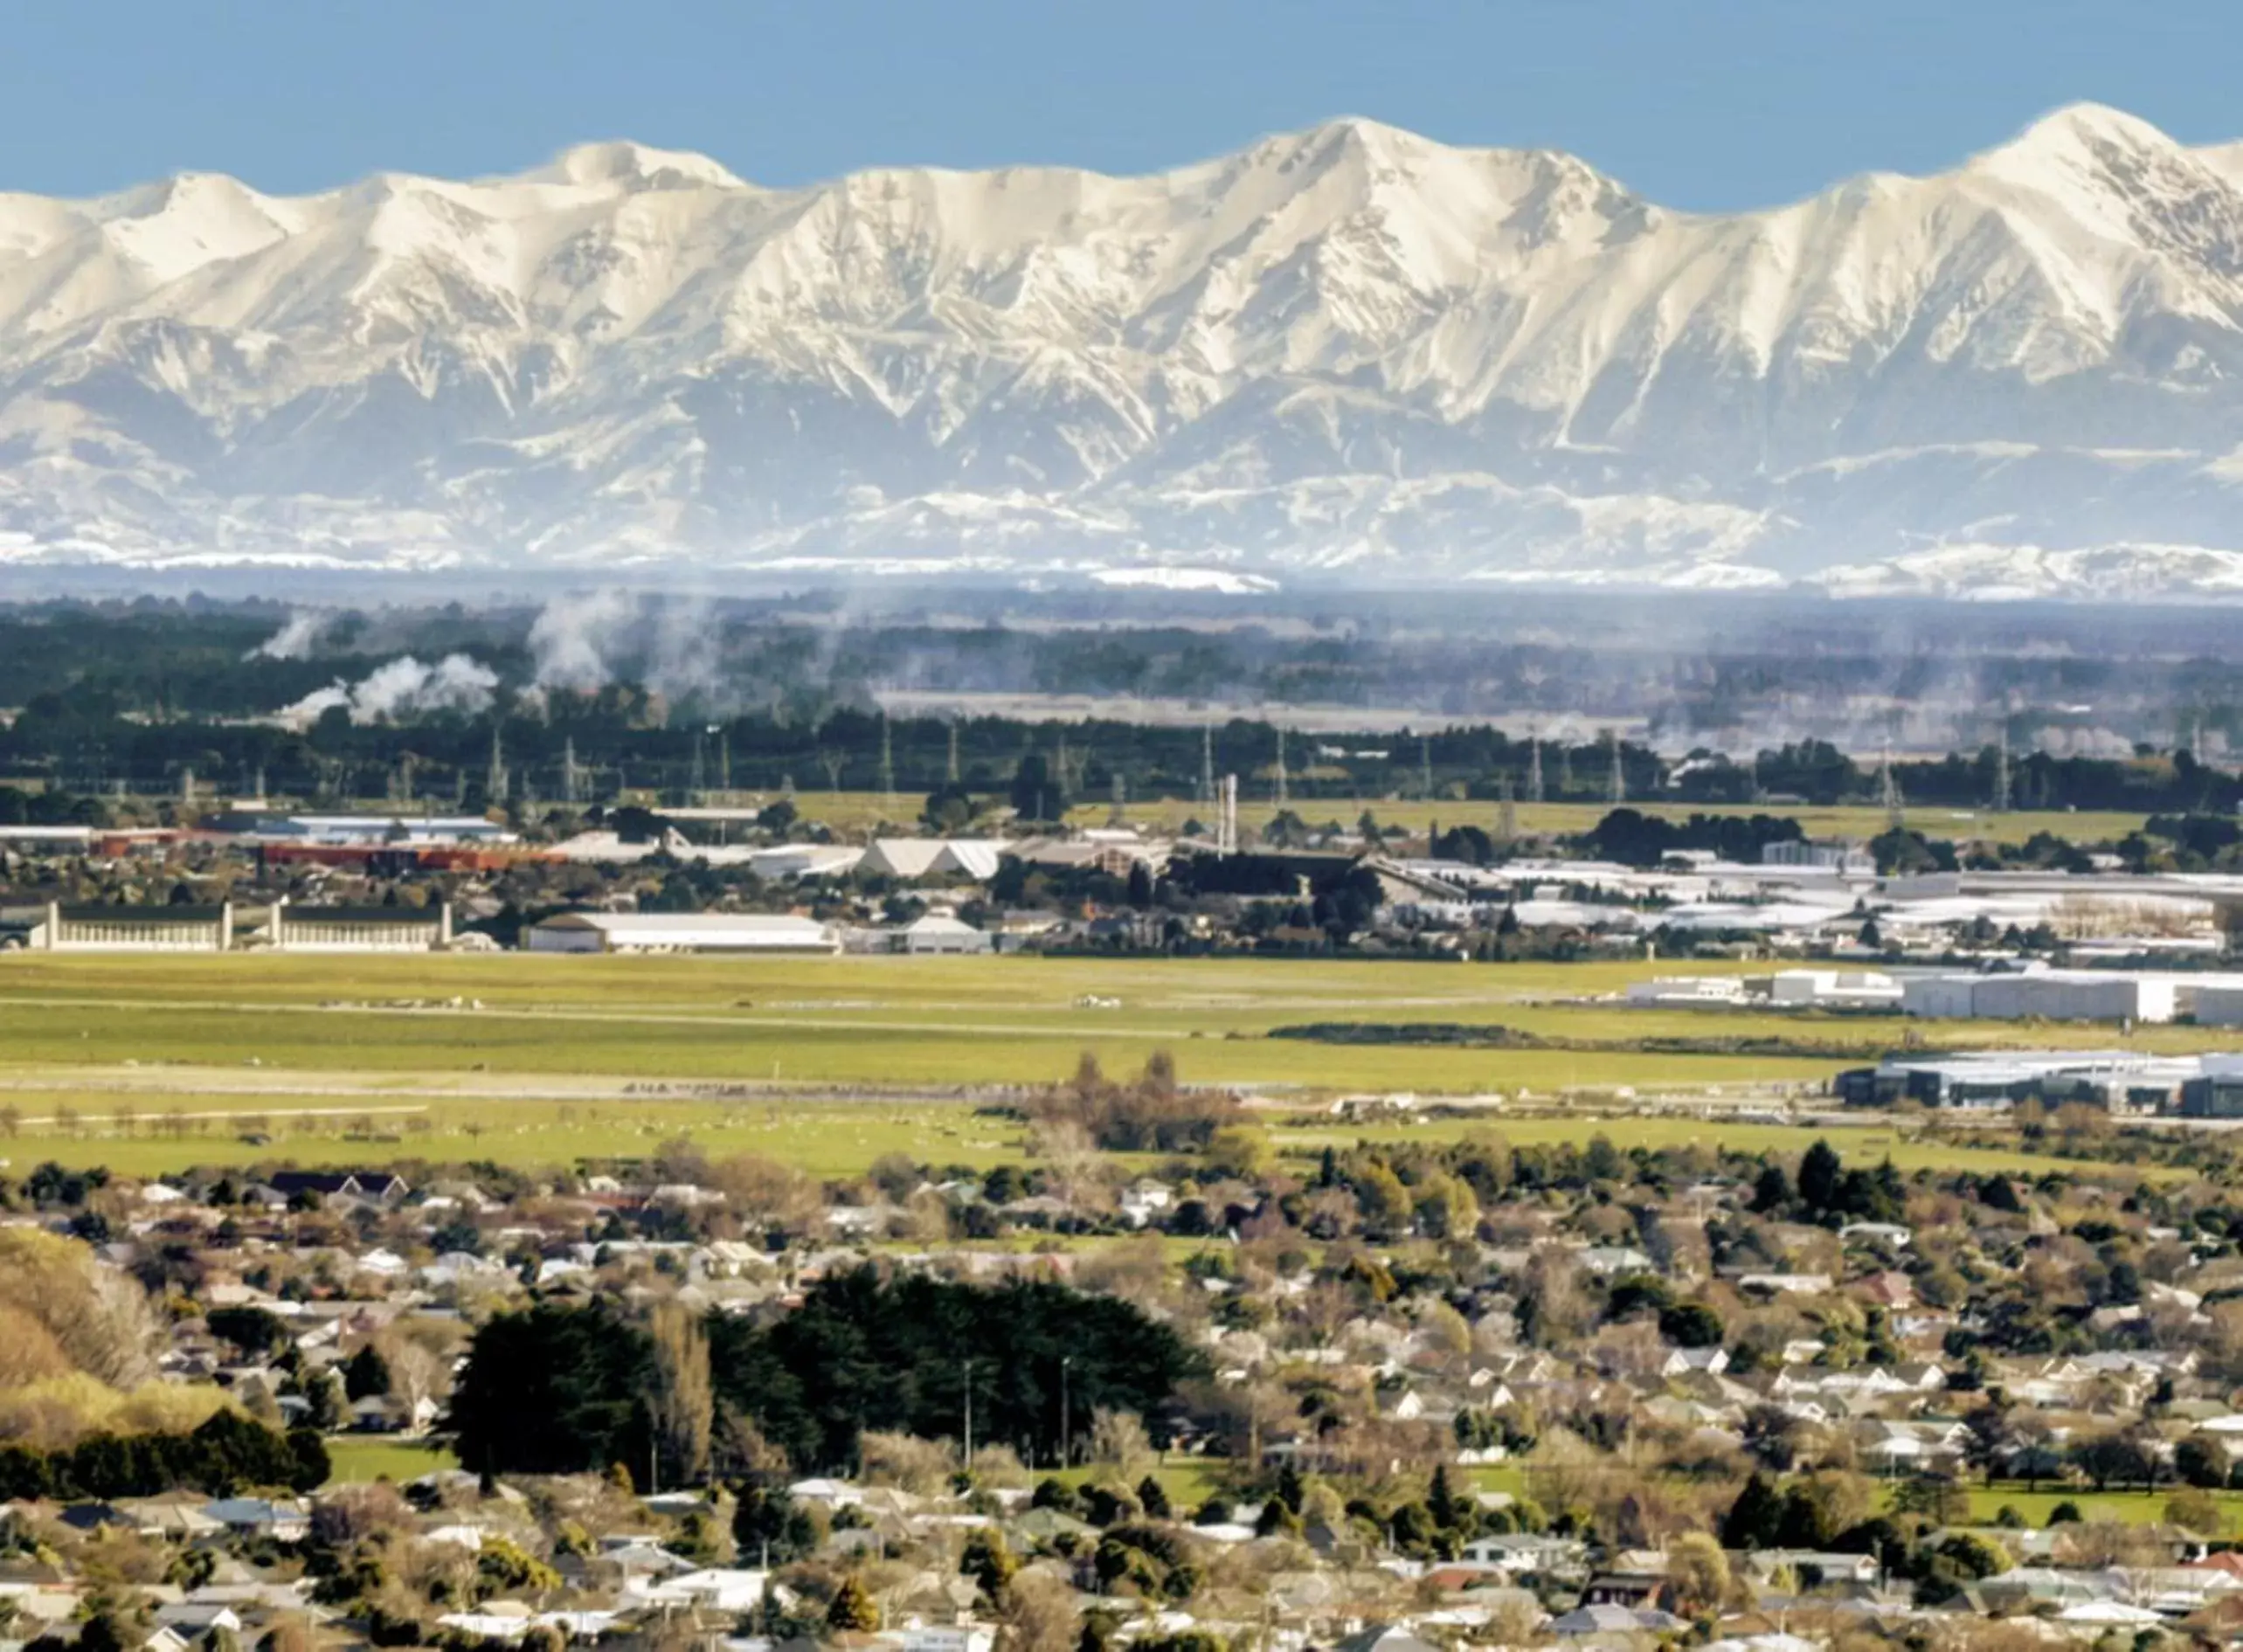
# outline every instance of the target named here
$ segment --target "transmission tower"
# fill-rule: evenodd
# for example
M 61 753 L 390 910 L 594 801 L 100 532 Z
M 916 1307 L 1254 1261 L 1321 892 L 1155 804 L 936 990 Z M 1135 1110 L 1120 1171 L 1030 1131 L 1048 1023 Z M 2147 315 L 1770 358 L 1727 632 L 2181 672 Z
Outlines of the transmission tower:
M 506 798 L 509 788 L 500 724 L 495 720 L 492 728 L 486 778 L 486 792 L 488 803 L 494 805 L 502 804 Z
M 1538 805 L 1545 801 L 1545 786 L 1542 762 L 1542 753 L 1538 725 L 1530 725 L 1529 734 L 1530 758 L 1527 783 L 1527 801 Z
M 1880 803 L 1886 817 L 1888 826 L 1896 830 L 1904 826 L 1905 816 L 1900 791 L 1893 764 L 1890 746 L 1888 742 L 1883 750 L 1880 768 Z
M 1219 857 L 1227 857 L 1238 853 L 1237 805 L 1238 781 L 1236 774 L 1227 774 L 1221 782 L 1215 851 Z
M 1123 774 L 1118 770 L 1111 776 L 1109 826 L 1118 829 L 1126 825 L 1126 784 Z
M 1429 799 L 1433 796 L 1432 773 L 1430 753 L 1430 736 L 1421 736 L 1421 795 Z
M 1199 800 L 1203 806 L 1212 806 L 1216 800 L 1214 761 L 1212 726 L 1211 722 L 1202 724 L 1202 746 L 1201 772 L 1199 785 Z
M 719 727 L 718 731 L 718 788 L 728 794 L 731 789 L 729 743 L 729 727 Z
M 1624 803 L 1626 797 L 1626 783 L 1620 742 L 1616 732 L 1608 732 L 1607 742 L 1610 753 L 1610 771 L 1608 785 L 1609 802 L 1616 806 Z
M 1996 758 L 1994 810 L 1996 813 L 2007 813 L 2011 809 L 2011 778 L 2006 725 L 2005 722 L 1998 732 Z
M 573 805 L 581 801 L 579 794 L 581 778 L 571 735 L 564 738 L 562 778 L 564 804 Z
M 957 722 L 953 720 L 947 724 L 947 747 L 945 775 L 947 784 L 954 787 L 959 784 L 961 776 L 959 752 L 959 735 Z
M 1276 760 L 1273 793 L 1276 808 L 1284 810 L 1289 804 L 1289 781 L 1285 752 L 1285 729 L 1281 723 L 1276 729 Z
M 1507 772 L 1499 778 L 1499 832 L 1500 840 L 1507 843 L 1516 839 L 1518 828 L 1517 812 L 1513 779 Z
M 890 719 L 883 708 L 881 721 L 880 787 L 883 797 L 883 813 L 892 816 L 895 804 L 895 779 Z

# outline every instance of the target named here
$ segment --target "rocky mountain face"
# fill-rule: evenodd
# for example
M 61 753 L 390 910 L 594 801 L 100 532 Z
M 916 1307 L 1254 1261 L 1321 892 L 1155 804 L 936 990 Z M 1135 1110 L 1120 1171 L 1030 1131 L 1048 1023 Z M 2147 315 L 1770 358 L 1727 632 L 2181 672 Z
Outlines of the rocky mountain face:
M 1668 212 L 1561 153 L 1452 149 L 1381 125 L 1343 121 L 1156 177 L 1118 178 L 1056 169 L 872 171 L 802 190 L 758 189 L 704 158 L 615 143 L 578 149 L 523 176 L 461 183 L 385 175 L 320 197 L 275 199 L 223 176 L 187 176 L 90 202 L 0 195 L 0 557 L 21 563 L 561 569 L 618 578 L 663 569 L 1071 574 L 1120 584 L 1602 582 L 1723 588 L 1816 581 L 1838 591 L 2150 596 L 2243 587 L 2243 145 L 2191 149 L 2124 114 L 2082 106 L 1940 177 L 1866 176 L 1780 210 L 1724 218 Z

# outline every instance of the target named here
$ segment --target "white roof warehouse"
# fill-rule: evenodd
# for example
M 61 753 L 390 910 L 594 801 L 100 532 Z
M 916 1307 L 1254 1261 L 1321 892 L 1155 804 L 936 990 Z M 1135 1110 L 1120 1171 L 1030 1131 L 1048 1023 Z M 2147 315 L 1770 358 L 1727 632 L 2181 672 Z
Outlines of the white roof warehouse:
M 539 923 L 526 933 L 528 950 L 541 952 L 578 953 L 670 952 L 732 952 L 769 954 L 832 954 L 840 951 L 840 939 L 830 927 L 808 918 L 766 914 L 684 914 L 582 912 L 559 915 Z

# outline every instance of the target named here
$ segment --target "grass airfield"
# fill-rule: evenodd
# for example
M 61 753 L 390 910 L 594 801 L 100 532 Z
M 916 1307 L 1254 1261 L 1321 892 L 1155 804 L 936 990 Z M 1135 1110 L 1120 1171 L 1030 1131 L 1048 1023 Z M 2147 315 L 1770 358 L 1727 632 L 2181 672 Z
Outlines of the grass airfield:
M 1515 1143 L 1584 1139 L 1602 1128 L 1623 1141 L 1796 1148 L 1801 1130 L 1734 1115 L 1820 1088 L 1833 1072 L 1901 1041 L 1895 1020 L 1630 1011 L 1610 999 L 1654 967 L 1634 962 L 1517 965 L 1301 960 L 563 957 L 522 955 L 373 957 L 17 954 L 0 958 L 0 1151 L 17 1168 L 47 1158 L 145 1176 L 192 1165 L 289 1158 L 306 1164 L 487 1160 L 530 1167 L 643 1155 L 682 1135 L 714 1155 L 756 1151 L 830 1179 L 855 1175 L 887 1151 L 931 1163 L 982 1167 L 1032 1156 L 1020 1126 L 980 1109 L 1068 1075 L 1086 1050 L 1119 1075 L 1166 1050 L 1186 1082 L 1238 1087 L 1251 1097 L 1281 1145 L 1298 1151 L 1391 1132 L 1426 1138 L 1496 1127 Z M 1269 1036 L 1273 1029 L 1320 1020 L 1509 1026 L 1558 1046 L 1522 1049 L 1325 1043 Z M 1849 1156 L 1892 1154 L 1903 1166 L 1967 1158 L 2027 1167 L 2019 1152 L 1917 1142 L 1885 1123 L 1840 1131 Z M 2111 1030 L 1912 1024 L 1925 1044 L 2110 1043 Z M 1443 1115 L 1407 1124 L 1354 1124 L 1326 1117 L 1336 1097 L 1400 1091 Z M 2243 1047 L 2237 1035 L 2160 1027 L 2136 1039 L 2143 1048 Z M 1630 1047 L 1644 1039 L 1691 1039 L 1687 1053 Z M 1617 1118 L 1656 1104 L 1667 1114 Z

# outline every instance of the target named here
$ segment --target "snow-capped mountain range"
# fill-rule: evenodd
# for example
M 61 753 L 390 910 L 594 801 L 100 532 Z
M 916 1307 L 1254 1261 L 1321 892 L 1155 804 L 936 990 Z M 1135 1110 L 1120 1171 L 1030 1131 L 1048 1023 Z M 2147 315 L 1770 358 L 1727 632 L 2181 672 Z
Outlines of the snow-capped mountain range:
M 1083 576 L 1116 584 L 1251 590 L 1271 581 L 1647 583 L 1720 590 L 1813 581 L 1837 591 L 2152 597 L 2243 590 L 2243 144 L 2191 149 L 2123 113 L 2083 105 L 1939 177 L 1864 176 L 1780 210 L 1720 218 L 1667 211 L 1563 153 L 1450 149 L 1382 125 L 1344 120 L 1155 177 L 1117 178 L 1061 169 L 874 170 L 799 190 L 758 188 L 705 158 L 618 143 L 582 147 L 525 176 L 460 183 L 390 175 L 308 198 L 270 198 L 225 176 L 188 175 L 89 202 L 0 195 L 0 560 L 22 563 L 566 570 L 609 579 L 666 569 Z

